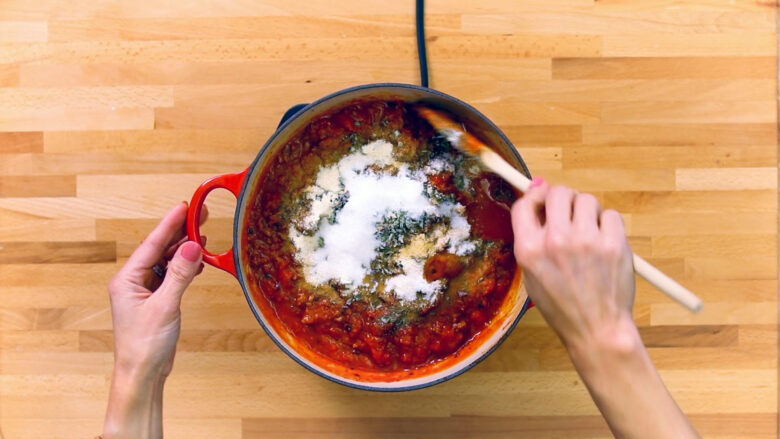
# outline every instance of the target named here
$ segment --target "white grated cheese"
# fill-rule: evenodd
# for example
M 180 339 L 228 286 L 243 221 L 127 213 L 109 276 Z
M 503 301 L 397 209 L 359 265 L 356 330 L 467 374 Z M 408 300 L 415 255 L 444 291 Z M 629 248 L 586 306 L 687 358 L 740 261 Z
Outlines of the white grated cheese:
M 455 167 L 451 160 L 452 160 L 452 156 L 448 154 L 444 157 L 437 157 L 433 159 L 426 164 L 424 168 L 424 173 L 427 175 L 431 175 L 443 172 L 445 171 L 450 172 L 454 172 Z
M 337 166 L 322 167 L 317 176 L 316 186 L 326 191 L 331 191 L 335 192 L 340 190 L 341 183 L 339 170 Z
M 331 212 L 338 201 L 339 193 L 327 191 L 318 186 L 312 186 L 307 191 L 307 198 L 311 201 L 311 206 L 308 213 L 303 219 L 301 223 L 302 228 L 309 231 L 314 231 L 322 218 L 327 216 Z
M 434 302 L 440 292 L 443 288 L 443 283 L 439 280 L 429 283 L 424 279 L 424 266 L 425 260 L 409 258 L 401 258 L 400 262 L 403 268 L 404 274 L 393 276 L 386 281 L 385 286 L 387 289 L 392 290 L 397 298 L 403 301 L 412 301 L 416 299 L 421 298 L 427 302 Z
M 419 219 L 423 214 L 449 218 L 434 229 L 427 238 L 423 233 L 416 235 L 393 259 L 402 266 L 403 273 L 385 279 L 384 289 L 402 301 L 412 301 L 421 297 L 428 302 L 434 302 L 444 287 L 441 281 L 427 282 L 422 273 L 427 258 L 445 249 L 462 256 L 476 251 L 476 245 L 468 240 L 470 227 L 465 217 L 465 209 L 461 204 L 448 202 L 436 204 L 426 195 L 424 173 L 411 171 L 406 164 L 397 161 L 392 157 L 393 145 L 385 140 L 376 140 L 364 146 L 359 150 L 342 158 L 338 163 L 320 169 L 315 184 L 304 190 L 310 206 L 301 223 L 291 225 L 289 231 L 290 237 L 297 250 L 296 259 L 302 264 L 306 281 L 314 285 L 327 284 L 335 280 L 344 287 L 341 293 L 346 296 L 354 294 L 357 288 L 365 283 L 381 242 L 375 236 L 377 223 L 391 212 L 405 211 L 408 218 Z M 331 224 L 326 218 L 332 217 L 337 206 L 346 193 L 347 197 Z M 442 169 L 452 165 L 442 161 L 431 166 Z M 376 172 L 370 168 L 375 164 L 383 170 Z

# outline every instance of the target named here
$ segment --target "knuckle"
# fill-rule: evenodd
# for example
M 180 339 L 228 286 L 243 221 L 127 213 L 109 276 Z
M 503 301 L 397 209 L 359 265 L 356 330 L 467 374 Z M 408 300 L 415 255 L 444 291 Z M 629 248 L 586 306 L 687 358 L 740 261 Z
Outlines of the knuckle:
M 621 214 L 620 216 L 620 213 L 613 209 L 608 209 L 602 212 L 602 218 L 607 219 L 616 223 L 623 224 L 623 219 Z
M 576 233 L 571 240 L 572 246 L 577 251 L 585 253 L 594 251 L 596 246 L 597 240 L 595 234 L 584 232 Z
M 607 239 L 602 243 L 601 248 L 601 254 L 609 259 L 614 260 L 621 258 L 625 252 L 626 247 L 625 242 L 615 239 Z
M 547 233 L 545 237 L 545 248 L 552 253 L 558 253 L 566 250 L 569 244 L 569 241 L 567 236 L 561 232 L 552 230 Z
M 159 305 L 159 312 L 164 315 L 176 315 L 180 310 L 179 304 L 172 300 L 164 300 Z
M 180 265 L 181 264 L 172 263 L 167 267 L 166 276 L 170 276 L 172 280 L 178 283 L 183 283 L 188 282 L 191 276 L 188 270 Z
M 168 296 L 160 295 L 151 296 L 157 300 L 149 301 L 154 311 L 154 316 L 170 316 L 174 314 L 178 308 L 172 303 Z
M 530 265 L 528 264 L 541 256 L 542 252 L 540 246 L 530 240 L 520 240 L 515 242 L 515 254 L 518 261 L 520 263 L 523 265 Z

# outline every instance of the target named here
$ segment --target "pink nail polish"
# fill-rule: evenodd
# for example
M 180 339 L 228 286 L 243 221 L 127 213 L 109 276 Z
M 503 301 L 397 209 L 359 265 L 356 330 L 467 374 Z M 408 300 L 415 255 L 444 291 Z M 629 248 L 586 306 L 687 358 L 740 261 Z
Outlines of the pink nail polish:
M 534 187 L 540 186 L 545 182 L 544 178 L 540 177 L 534 177 L 532 180 L 531 185 L 529 186 Z
M 181 254 L 187 261 L 194 262 L 198 260 L 201 254 L 201 249 L 199 245 L 194 242 L 189 241 L 182 244 L 181 250 Z

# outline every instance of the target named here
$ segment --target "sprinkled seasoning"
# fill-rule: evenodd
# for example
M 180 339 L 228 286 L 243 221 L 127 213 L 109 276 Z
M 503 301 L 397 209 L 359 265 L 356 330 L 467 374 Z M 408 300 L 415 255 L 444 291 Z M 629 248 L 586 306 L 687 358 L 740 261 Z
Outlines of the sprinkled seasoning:
M 245 227 L 254 232 L 243 234 L 245 257 L 249 264 L 249 281 L 257 286 L 257 299 L 267 301 L 288 331 L 325 357 L 355 369 L 391 371 L 416 368 L 440 359 L 460 349 L 488 324 L 505 298 L 516 271 L 508 209 L 515 197 L 513 190 L 496 177 L 484 172 L 475 159 L 461 154 L 401 102 L 371 101 L 352 104 L 315 120 L 280 150 L 257 187 Z
M 301 220 L 292 222 L 289 235 L 297 250 L 295 257 L 303 267 L 305 280 L 313 285 L 326 285 L 336 282 L 343 287 L 338 292 L 345 297 L 367 289 L 371 295 L 391 294 L 409 307 L 420 301 L 422 306 L 428 306 L 437 300 L 446 284 L 440 280 L 429 282 L 423 277 L 423 266 L 428 257 L 443 250 L 467 256 L 477 250 L 477 243 L 468 240 L 470 227 L 464 215 L 466 207 L 456 202 L 438 202 L 427 194 L 423 183 L 428 179 L 423 170 L 411 171 L 408 165 L 392 158 L 393 146 L 388 140 L 375 140 L 344 157 L 338 163 L 320 169 L 315 184 L 304 189 L 308 203 L 303 203 L 297 215 Z M 435 171 L 454 167 L 444 157 L 434 161 Z

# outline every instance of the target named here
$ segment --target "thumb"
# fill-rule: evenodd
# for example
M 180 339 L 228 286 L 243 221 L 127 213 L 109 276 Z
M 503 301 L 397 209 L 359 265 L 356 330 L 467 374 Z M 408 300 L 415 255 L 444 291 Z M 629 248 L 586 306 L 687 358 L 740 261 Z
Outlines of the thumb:
M 164 296 L 165 300 L 171 300 L 180 303 L 182 295 L 197 274 L 200 268 L 202 257 L 202 249 L 196 242 L 188 241 L 181 245 L 167 266 L 167 270 L 165 276 L 157 294 Z
M 516 259 L 520 264 L 527 266 L 538 259 L 543 247 L 544 205 L 549 186 L 544 179 L 536 178 L 532 181 L 531 187 L 525 194 L 513 204 L 511 211 L 511 218 L 514 237 L 514 251 Z
M 543 178 L 534 178 L 528 191 L 514 203 L 511 209 L 511 216 L 512 224 L 516 239 L 523 239 L 525 235 L 539 231 L 544 224 L 543 209 L 549 186 Z

